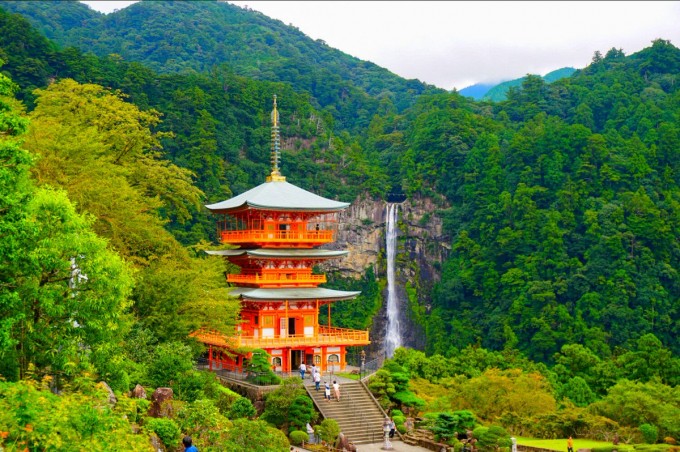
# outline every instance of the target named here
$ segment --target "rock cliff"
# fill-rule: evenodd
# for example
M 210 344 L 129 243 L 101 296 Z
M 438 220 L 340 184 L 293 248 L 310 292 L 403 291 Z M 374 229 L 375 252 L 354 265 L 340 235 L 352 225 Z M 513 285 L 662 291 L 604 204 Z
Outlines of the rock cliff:
M 396 275 L 399 298 L 404 345 L 419 349 L 424 348 L 425 339 L 420 328 L 412 319 L 405 288 L 407 283 L 417 289 L 418 303 L 423 306 L 428 306 L 432 287 L 440 278 L 441 263 L 447 258 L 450 248 L 450 239 L 443 234 L 442 219 L 437 212 L 448 207 L 442 199 L 422 198 L 408 198 L 399 207 L 399 233 Z M 378 278 L 385 278 L 386 272 L 385 252 L 386 206 L 385 201 L 363 197 L 356 200 L 340 215 L 338 237 L 332 248 L 349 250 L 348 257 L 326 263 L 324 270 L 330 272 L 340 272 L 342 276 L 358 278 L 363 275 L 367 267 L 372 266 Z M 383 308 L 373 323 L 371 334 L 372 345 L 370 349 L 372 356 L 380 352 L 385 334 L 386 316 L 384 303 Z

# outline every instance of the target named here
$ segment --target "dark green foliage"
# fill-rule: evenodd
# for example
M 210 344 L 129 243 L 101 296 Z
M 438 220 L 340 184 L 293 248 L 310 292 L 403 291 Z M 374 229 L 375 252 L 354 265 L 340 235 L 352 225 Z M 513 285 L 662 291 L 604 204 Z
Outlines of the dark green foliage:
M 416 96 L 426 91 L 441 92 L 416 80 L 405 80 L 372 63 L 359 60 L 330 47 L 321 41 L 314 41 L 293 27 L 254 11 L 248 11 L 224 2 L 168 2 L 141 2 L 107 15 L 93 13 L 84 5 L 70 3 L 70 7 L 55 8 L 52 4 L 36 2 L 32 5 L 23 5 L 19 2 L 4 2 L 4 7 L 22 14 L 61 45 L 87 49 L 102 57 L 116 54 L 129 61 L 138 61 L 159 72 L 169 73 L 208 72 L 225 62 L 237 74 L 250 79 L 289 83 L 299 92 L 309 92 L 315 103 L 333 115 L 339 128 L 366 127 L 372 116 L 384 108 L 378 98 L 401 110 L 412 103 Z M 52 12 L 48 18 L 43 12 L 48 9 Z
M 288 424 L 299 429 L 304 429 L 308 423 L 312 421 L 316 413 L 315 412 L 313 401 L 307 394 L 295 397 L 290 406 L 288 413 Z
M 334 326 L 364 330 L 371 326 L 373 318 L 378 312 L 382 304 L 382 296 L 380 292 L 380 287 L 376 279 L 373 267 L 368 267 L 361 279 L 345 278 L 333 275 L 329 275 L 329 281 L 326 287 L 340 290 L 351 291 L 359 291 L 362 293 L 353 300 L 348 300 L 341 303 L 334 303 L 332 307 L 331 319 Z M 321 310 L 318 321 L 322 324 L 327 324 L 327 311 Z
M 288 425 L 293 421 L 298 425 L 299 421 L 293 418 L 292 412 L 295 401 L 299 398 L 309 398 L 303 386 L 302 381 L 298 376 L 282 380 L 280 387 L 274 391 L 268 393 L 265 398 L 265 409 L 261 416 L 262 419 L 278 427 Z M 307 411 L 308 404 L 299 399 L 294 409 L 304 416 L 308 416 Z M 307 420 L 302 426 L 306 425 Z
M 523 77 L 518 79 L 503 82 L 497 85 L 488 88 L 484 95 L 480 97 L 484 100 L 499 102 L 506 100 L 508 91 L 512 88 L 520 87 L 527 77 Z M 541 78 L 547 82 L 551 83 L 560 79 L 571 76 L 577 70 L 568 66 L 551 72 Z
M 473 414 L 470 411 L 464 410 L 452 412 L 444 412 L 438 413 L 431 429 L 436 438 L 447 443 L 451 438 L 455 438 L 458 433 L 464 433 L 468 430 L 474 428 L 475 424 L 475 419 Z
M 253 384 L 264 385 L 278 385 L 282 380 L 271 370 L 270 357 L 265 350 L 259 349 L 255 349 L 252 353 L 251 358 L 244 360 L 244 370 L 248 373 L 247 380 Z

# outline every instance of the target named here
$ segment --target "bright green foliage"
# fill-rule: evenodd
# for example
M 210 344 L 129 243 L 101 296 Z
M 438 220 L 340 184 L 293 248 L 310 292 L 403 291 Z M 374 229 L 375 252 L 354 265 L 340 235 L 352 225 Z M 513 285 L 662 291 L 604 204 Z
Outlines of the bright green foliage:
M 510 436 L 506 430 L 498 426 L 491 426 L 489 427 L 479 427 L 473 430 L 473 437 L 477 439 L 476 447 L 477 447 L 482 451 L 496 451 L 502 448 L 510 447 L 512 443 L 511 444 Z
M 0 437 L 0 446 L 8 450 L 98 450 L 117 450 L 146 451 L 150 450 L 148 436 L 133 434 L 129 424 L 117 408 L 111 409 L 106 401 L 108 395 L 103 391 L 96 390 L 93 383 L 85 381 L 81 382 L 79 392 L 73 392 L 67 389 L 58 397 L 48 390 L 49 380 L 44 381 L 44 387 L 38 387 L 38 383 L 28 380 L 15 383 L 0 382 L 0 432 L 7 432 L 7 438 Z
M 191 351 L 189 347 L 179 342 L 170 342 L 159 345 L 156 349 L 149 365 L 148 376 L 148 383 L 153 387 L 162 387 L 169 386 L 172 382 L 177 380 L 182 373 L 191 370 L 192 366 L 191 357 Z
M 290 444 L 285 435 L 279 430 L 272 428 L 265 422 L 259 420 L 253 421 L 249 421 L 242 419 L 236 419 L 233 423 L 226 435 L 225 441 L 218 446 L 224 450 L 245 450 L 257 452 L 288 452 Z
M 675 438 L 680 437 L 680 386 L 671 387 L 664 385 L 658 381 L 652 381 L 645 383 L 622 380 L 609 389 L 607 396 L 589 406 L 589 411 L 609 418 L 624 426 L 637 427 L 646 423 L 656 426 L 660 437 L 670 436 Z
M 301 446 L 304 442 L 308 442 L 309 440 L 309 436 L 306 432 L 298 430 L 294 430 L 289 433 L 289 438 L 290 442 L 292 445 Z
M 129 304 L 128 299 L 132 285 L 130 270 L 118 256 L 109 250 L 106 242 L 91 230 L 91 219 L 78 214 L 64 192 L 47 189 L 34 189 L 27 177 L 29 158 L 18 146 L 15 136 L 25 129 L 26 123 L 14 110 L 13 101 L 6 96 L 12 93 L 12 84 L 4 75 L 0 75 L 0 150 L 2 194 L 0 201 L 3 214 L 0 230 L 3 234 L 0 269 L 4 283 L 0 289 L 0 351 L 3 357 L 3 371 L 11 379 L 25 376 L 30 367 L 40 374 L 46 371 L 72 373 L 79 366 L 91 361 L 115 385 L 125 380 L 102 356 L 111 357 L 110 344 L 122 331 L 122 316 Z
M 231 406 L 227 415 L 228 419 L 234 419 L 245 418 L 249 419 L 254 418 L 257 413 L 251 401 L 247 398 L 243 397 L 239 397 L 239 398 L 235 400 Z
M 181 433 L 178 426 L 172 419 L 166 418 L 147 418 L 144 424 L 146 429 L 156 434 L 165 446 L 169 449 L 174 447 L 181 441 Z
M 644 439 L 645 443 L 650 444 L 655 444 L 658 439 L 658 429 L 653 425 L 647 424 L 643 424 L 638 427 Z
M 226 439 L 227 432 L 231 424 L 229 420 L 219 412 L 213 401 L 208 399 L 201 399 L 187 404 L 183 404 L 177 412 L 175 420 L 178 424 L 183 434 L 191 436 L 194 444 L 200 450 L 210 448 L 220 448 Z
M 318 434 L 320 438 L 330 444 L 334 444 L 340 432 L 339 424 L 333 419 L 325 419 L 318 425 Z

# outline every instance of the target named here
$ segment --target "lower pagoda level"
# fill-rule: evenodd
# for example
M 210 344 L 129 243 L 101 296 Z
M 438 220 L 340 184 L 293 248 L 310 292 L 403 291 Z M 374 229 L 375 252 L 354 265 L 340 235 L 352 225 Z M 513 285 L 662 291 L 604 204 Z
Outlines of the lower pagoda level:
M 235 337 L 226 337 L 221 334 L 199 331 L 193 334 L 208 347 L 207 360 L 209 369 L 243 372 L 243 361 L 252 356 L 252 352 L 239 352 L 239 350 L 263 349 L 270 355 L 272 370 L 283 373 L 295 372 L 303 362 L 308 366 L 315 365 L 323 371 L 335 372 L 344 370 L 346 366 L 346 348 L 350 346 L 361 346 L 370 344 L 368 331 L 340 328 L 318 324 L 318 313 L 325 309 L 330 310 L 332 301 L 355 298 L 358 292 L 345 292 L 321 288 L 271 289 L 259 289 L 237 288 L 233 291 L 242 298 L 241 322 Z M 285 300 L 263 301 L 262 296 L 286 296 Z M 294 299 L 314 294 L 319 298 Z

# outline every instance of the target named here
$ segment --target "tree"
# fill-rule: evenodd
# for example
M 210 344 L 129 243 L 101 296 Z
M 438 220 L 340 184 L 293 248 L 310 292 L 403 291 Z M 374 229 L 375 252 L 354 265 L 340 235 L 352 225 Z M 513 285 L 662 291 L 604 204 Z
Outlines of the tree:
M 298 377 L 292 377 L 283 380 L 279 388 L 267 394 L 265 398 L 265 409 L 260 418 L 278 427 L 286 425 L 290 422 L 291 416 L 290 411 L 295 400 L 299 397 L 309 397 L 303 386 L 302 380 Z
M 112 343 L 124 330 L 123 315 L 129 306 L 129 297 L 132 287 L 131 271 L 119 256 L 108 248 L 107 241 L 97 236 L 91 228 L 92 218 L 79 214 L 63 191 L 33 188 L 27 177 L 28 157 L 13 138 L 25 127 L 26 122 L 16 114 L 6 96 L 12 92 L 11 83 L 4 75 L 0 75 L 0 157 L 4 174 L 1 181 L 12 184 L 3 188 L 2 208 L 6 212 L 0 225 L 4 233 L 0 266 L 3 283 L 0 287 L 0 306 L 1 320 L 0 349 L 7 367 L 17 369 L 19 378 L 25 377 L 30 368 L 39 373 L 71 373 L 90 362 L 95 364 L 105 378 L 112 377 L 116 369 L 107 368 L 107 360 L 101 358 L 102 354 L 110 357 Z

